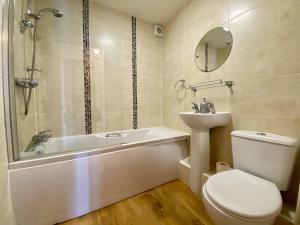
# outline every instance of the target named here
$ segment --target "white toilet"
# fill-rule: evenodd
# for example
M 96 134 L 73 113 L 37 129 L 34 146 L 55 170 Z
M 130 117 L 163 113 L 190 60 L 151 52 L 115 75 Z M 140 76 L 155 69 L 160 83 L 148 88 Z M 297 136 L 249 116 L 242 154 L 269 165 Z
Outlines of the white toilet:
M 234 131 L 231 133 L 232 139 L 233 159 L 234 169 L 216 174 L 210 177 L 203 187 L 202 191 L 205 208 L 212 221 L 217 225 L 269 225 L 273 224 L 276 217 L 281 212 L 282 202 L 280 191 L 287 190 L 295 161 L 298 144 L 297 140 L 292 138 L 266 133 L 261 133 L 249 131 Z

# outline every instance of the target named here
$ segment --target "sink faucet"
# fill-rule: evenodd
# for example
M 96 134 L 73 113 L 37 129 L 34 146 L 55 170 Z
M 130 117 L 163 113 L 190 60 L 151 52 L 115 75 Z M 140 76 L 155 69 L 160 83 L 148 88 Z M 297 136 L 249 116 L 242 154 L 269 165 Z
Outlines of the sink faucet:
M 200 113 L 199 107 L 198 104 L 194 103 L 192 103 L 193 107 L 191 108 L 193 109 L 195 113 Z
M 208 106 L 209 112 L 213 113 L 211 114 L 216 114 L 216 111 L 213 103 L 209 102 L 208 101 Z
M 42 143 L 44 143 L 48 141 L 48 139 L 52 137 L 51 131 L 49 130 L 45 130 L 47 131 L 42 131 L 37 134 L 33 136 L 31 141 L 28 145 L 25 150 L 25 152 L 32 152 Z
M 216 111 L 213 103 L 209 102 L 208 103 L 204 97 L 203 100 L 200 104 L 200 108 L 199 112 L 202 113 L 206 114 L 209 113 L 216 114 Z

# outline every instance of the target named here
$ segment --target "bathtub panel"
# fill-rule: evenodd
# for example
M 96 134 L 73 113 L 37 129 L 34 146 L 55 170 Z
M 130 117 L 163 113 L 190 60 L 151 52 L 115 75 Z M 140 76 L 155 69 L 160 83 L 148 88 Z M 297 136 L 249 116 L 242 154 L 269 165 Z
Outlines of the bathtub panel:
M 10 175 L 12 198 L 17 224 L 22 225 L 50 225 L 83 215 L 90 212 L 147 190 L 178 178 L 178 161 L 186 157 L 187 153 L 186 143 L 185 139 L 180 141 L 163 143 L 158 145 L 144 146 L 77 159 L 43 165 L 34 167 L 10 170 Z

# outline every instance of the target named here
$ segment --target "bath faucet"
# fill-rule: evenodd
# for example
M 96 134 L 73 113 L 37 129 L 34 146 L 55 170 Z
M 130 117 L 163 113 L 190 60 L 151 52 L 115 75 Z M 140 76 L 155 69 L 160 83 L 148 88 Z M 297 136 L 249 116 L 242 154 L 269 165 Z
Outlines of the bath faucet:
M 209 102 L 208 103 L 204 97 L 203 100 L 200 104 L 200 113 L 204 113 L 205 114 L 209 113 L 216 114 L 216 111 L 213 103 Z
M 47 131 L 42 131 L 37 134 L 33 136 L 31 141 L 26 148 L 24 152 L 32 152 L 42 143 L 44 143 L 48 141 L 48 139 L 52 137 L 51 131 L 49 130 L 45 130 Z
M 200 113 L 199 107 L 198 104 L 194 103 L 192 103 L 193 107 L 191 108 L 193 109 L 195 113 Z

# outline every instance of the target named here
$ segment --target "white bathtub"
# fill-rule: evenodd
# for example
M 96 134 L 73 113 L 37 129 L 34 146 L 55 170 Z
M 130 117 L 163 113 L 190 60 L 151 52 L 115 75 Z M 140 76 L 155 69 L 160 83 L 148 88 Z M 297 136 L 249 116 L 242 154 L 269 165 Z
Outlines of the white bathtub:
M 38 150 L 45 153 L 34 158 L 32 153 L 23 153 L 23 160 L 10 164 L 10 181 L 13 207 L 18 225 L 50 225 L 77 217 L 119 201 L 147 190 L 178 178 L 178 162 L 187 156 L 187 144 L 188 134 L 167 128 L 151 128 L 120 132 L 122 137 L 106 138 L 106 134 L 99 134 L 50 139 L 48 143 L 41 146 Z
M 88 150 L 96 149 L 107 150 L 107 149 L 114 150 L 118 147 L 127 146 L 131 146 L 137 144 L 143 144 L 148 143 L 151 141 L 156 141 L 169 139 L 175 137 L 182 136 L 186 136 L 186 133 L 180 132 L 176 130 L 171 129 L 162 127 L 155 127 L 151 128 L 146 128 L 134 130 L 116 131 L 115 132 L 99 133 L 88 135 L 81 135 L 64 137 L 56 138 L 51 138 L 45 143 L 40 144 L 33 152 L 20 152 L 20 159 L 34 159 L 38 157 L 46 157 L 49 155 L 80 151 L 80 152 Z M 121 137 L 115 136 L 107 136 L 111 134 L 119 134 Z

